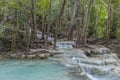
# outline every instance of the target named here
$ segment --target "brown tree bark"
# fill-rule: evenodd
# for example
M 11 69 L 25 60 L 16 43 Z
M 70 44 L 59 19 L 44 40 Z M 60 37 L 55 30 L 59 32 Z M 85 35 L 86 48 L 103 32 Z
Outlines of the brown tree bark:
M 84 5 L 84 1 L 82 1 L 80 7 L 81 11 L 80 9 L 80 16 L 81 14 L 80 21 L 80 26 L 78 26 L 78 31 L 77 35 L 76 46 L 77 48 L 81 47 L 82 43 L 83 36 L 82 32 L 84 24 L 85 12 Z
M 14 12 L 14 18 L 13 23 L 14 27 L 13 25 L 12 37 L 11 50 L 14 54 L 16 51 L 16 39 L 17 35 L 16 37 L 17 33 L 18 21 L 18 12 L 16 8 Z
M 6 6 L 4 6 L 3 11 L 3 16 L 1 22 L 1 24 L 4 24 L 6 22 L 8 14 L 7 15 L 7 10 Z M 3 4 L 6 4 L 6 0 L 3 0 Z
M 92 6 L 92 4 L 93 0 L 89 0 L 88 3 L 87 11 L 85 16 L 83 29 L 83 35 L 82 33 L 83 37 L 82 41 L 83 45 L 85 45 L 87 41 L 87 36 L 88 32 L 87 34 L 89 22 L 90 13 Z
M 75 20 L 78 9 L 79 1 L 78 0 L 74 0 L 74 5 L 73 14 L 71 22 L 70 29 L 68 35 L 69 35 L 68 40 L 73 40 L 73 28 L 75 24 Z
M 27 54 L 29 52 L 30 48 L 30 37 L 31 39 L 30 35 L 31 37 L 30 30 L 30 19 L 28 18 L 27 22 L 26 20 L 25 31 L 26 29 L 25 36 L 25 40 L 26 46 L 25 53 Z
M 42 17 L 42 31 L 41 29 L 42 33 L 42 40 L 44 40 L 45 32 L 45 14 L 43 14 Z
M 108 43 L 110 41 L 110 37 L 111 33 L 110 33 L 112 26 L 112 22 L 113 18 L 112 13 L 112 7 L 111 0 L 109 0 L 108 3 L 108 16 L 106 29 L 106 36 Z
M 53 44 L 54 49 L 56 49 L 56 45 L 58 33 L 60 25 L 60 21 L 62 17 L 62 13 L 63 14 L 66 2 L 66 0 L 63 0 L 60 12 L 60 14 L 59 14 L 56 26 L 55 36 L 54 41 L 54 46 Z
M 35 39 L 37 36 L 37 30 L 36 25 L 36 21 L 35 8 L 35 0 L 31 0 L 31 20 L 32 32 L 32 37 L 31 35 L 32 39 Z
M 68 26 L 67 21 L 68 23 L 67 19 L 67 15 L 68 14 L 64 13 L 64 22 L 63 20 L 64 24 L 65 28 L 64 27 L 65 33 L 66 38 L 68 34 L 68 29 L 67 31 Z
M 50 31 L 51 21 L 51 17 L 52 5 L 52 0 L 50 0 L 49 13 L 49 19 L 48 24 L 46 37 L 45 42 L 45 48 L 47 48 L 48 39 Z

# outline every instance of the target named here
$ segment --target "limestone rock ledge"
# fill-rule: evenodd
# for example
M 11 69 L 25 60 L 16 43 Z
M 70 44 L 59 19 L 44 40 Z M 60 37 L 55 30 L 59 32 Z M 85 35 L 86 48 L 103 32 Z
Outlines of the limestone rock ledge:
M 30 51 L 26 53 L 24 52 L 17 52 L 13 54 L 12 52 L 8 52 L 6 53 L 0 54 L 0 59 L 5 59 L 3 58 L 8 59 L 49 59 L 47 58 L 56 54 L 60 54 L 62 53 L 56 50 L 52 50 L 40 49 L 31 49 Z

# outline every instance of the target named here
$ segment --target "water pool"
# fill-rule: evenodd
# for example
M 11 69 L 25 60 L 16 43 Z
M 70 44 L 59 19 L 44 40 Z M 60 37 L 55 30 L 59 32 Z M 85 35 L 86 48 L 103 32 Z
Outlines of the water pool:
M 64 66 L 60 64 L 58 62 L 50 61 L 46 61 L 48 60 L 44 61 L 34 60 L 29 61 L 27 60 L 11 60 L 9 61 L 7 60 L 3 61 L 0 61 L 0 80 L 72 80 L 70 76 L 68 76 L 68 69 Z
M 78 70 L 77 68 L 69 68 L 65 66 L 59 62 L 47 60 L 42 61 L 38 60 L 6 60 L 2 61 L 4 60 L 0 61 L 0 80 L 120 80 L 120 78 L 112 75 L 95 76 L 89 75 L 90 79 L 89 79 L 86 77 L 82 77 L 82 76 L 80 77 L 75 75 L 74 77 L 74 72 L 75 70 L 75 74 Z

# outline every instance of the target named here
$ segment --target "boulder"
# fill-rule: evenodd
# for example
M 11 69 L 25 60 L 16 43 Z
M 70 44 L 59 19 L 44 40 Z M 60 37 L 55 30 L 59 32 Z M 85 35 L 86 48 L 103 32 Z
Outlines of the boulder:
M 89 45 L 91 46 L 87 46 L 87 48 L 84 48 L 84 52 L 85 52 L 87 56 L 91 56 L 103 54 L 109 54 L 110 53 L 110 49 L 103 46 L 95 45 Z
M 3 59 L 3 57 L 4 56 L 0 55 L 0 59 Z
M 104 65 L 104 61 L 98 59 L 88 58 L 83 59 L 85 58 L 81 59 L 80 58 L 80 62 L 85 64 L 88 65 L 94 65 L 99 66 Z
M 113 58 L 109 58 L 105 60 L 104 61 L 105 65 L 116 65 L 116 66 L 120 63 L 118 61 Z
M 120 68 L 115 68 L 113 71 L 116 75 L 120 77 Z
M 26 58 L 26 55 L 22 54 L 24 55 L 21 55 L 22 60 L 23 59 Z
M 17 58 L 18 57 L 17 54 L 11 54 L 7 57 L 13 58 Z
M 105 75 L 107 73 L 105 71 L 99 68 L 91 68 L 91 74 L 96 75 Z
M 110 53 L 110 49 L 105 47 L 104 48 L 100 48 L 100 50 L 101 50 L 103 54 L 107 54 Z
M 43 59 L 47 58 L 46 54 L 45 53 L 44 54 L 40 54 L 37 56 L 41 59 Z
M 28 60 L 29 59 L 32 59 L 36 57 L 36 55 L 32 54 L 31 55 L 27 55 Z

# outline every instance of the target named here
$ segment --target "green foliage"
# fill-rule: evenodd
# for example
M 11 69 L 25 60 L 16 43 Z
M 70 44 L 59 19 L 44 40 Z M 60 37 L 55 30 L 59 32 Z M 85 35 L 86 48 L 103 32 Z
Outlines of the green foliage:
M 104 36 L 105 26 L 106 26 L 107 14 L 107 4 L 102 0 L 93 0 L 95 1 L 94 4 L 94 9 L 96 10 L 94 10 L 96 14 L 96 25 L 95 26 L 97 30 L 96 33 L 97 31 L 97 36 L 100 38 Z
M 3 25 L 0 24 L 0 38 L 4 37 L 5 30 L 7 29 L 7 26 Z
M 89 32 L 91 37 L 92 36 L 94 35 L 99 38 L 104 37 L 105 33 L 107 18 L 108 18 L 107 14 L 108 8 L 108 0 L 93 0 L 93 4 L 90 19 L 88 34 Z M 6 9 L 6 12 L 11 19 L 6 22 L 12 25 L 13 23 L 13 13 L 16 8 L 18 11 L 18 21 L 20 28 L 24 28 L 25 24 L 25 23 L 31 15 L 30 16 L 31 9 L 31 5 L 30 0 L 0 0 L 0 20 L 1 22 L 4 13 L 4 9 Z M 116 28 L 112 28 L 115 29 L 113 33 L 111 34 L 114 34 L 118 39 L 120 36 L 120 17 L 120 0 L 111 0 L 113 7 L 113 19 L 112 26 Z M 35 5 L 35 12 L 37 16 L 39 16 L 40 19 L 38 20 L 41 20 L 43 15 L 45 15 L 47 18 L 49 13 L 50 0 L 36 0 Z M 57 17 L 58 17 L 61 4 L 61 0 L 52 0 L 52 16 L 51 14 L 52 21 L 51 21 L 53 25 L 52 24 L 52 29 L 54 25 L 55 27 Z M 70 25 L 71 19 L 73 12 L 74 1 L 70 0 L 68 0 L 66 5 L 65 12 L 67 25 Z M 3 25 L 0 25 L 0 37 L 4 37 L 4 33 L 7 26 Z M 80 5 L 82 4 L 82 1 L 85 6 L 84 9 L 86 10 L 88 0 L 79 0 L 80 1 Z M 78 14 L 78 18 L 80 19 L 81 17 L 81 13 L 79 13 Z M 63 32 L 66 32 L 64 31 L 66 30 L 62 29 Z M 40 22 L 36 24 L 39 24 L 40 26 Z M 80 12 L 80 7 L 79 8 L 79 12 Z M 12 27 L 11 25 L 10 27 Z
M 50 2 L 50 0 L 38 0 L 36 4 L 36 13 L 39 15 L 45 14 L 45 12 L 47 12 L 49 8 Z

